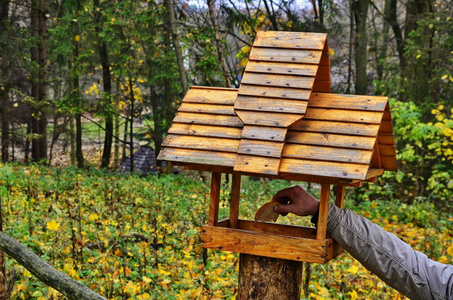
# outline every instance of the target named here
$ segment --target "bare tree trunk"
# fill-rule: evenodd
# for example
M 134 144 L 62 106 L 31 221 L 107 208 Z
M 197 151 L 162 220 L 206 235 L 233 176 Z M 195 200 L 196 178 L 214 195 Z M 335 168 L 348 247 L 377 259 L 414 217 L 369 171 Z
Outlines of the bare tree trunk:
M 107 45 L 105 41 L 101 39 L 98 43 L 99 47 L 98 51 L 102 69 L 103 85 L 104 96 L 105 106 L 111 106 L 112 97 L 112 81 Z M 113 117 L 110 107 L 108 110 L 105 114 L 105 129 L 104 145 L 100 168 L 108 168 L 110 164 L 113 140 Z M 102 13 L 100 10 L 95 12 L 95 30 L 98 36 L 100 36 L 102 32 Z M 100 6 L 99 0 L 94 0 L 94 6 L 99 8 Z
M 207 2 L 209 10 L 210 17 L 213 27 L 215 36 L 217 52 L 219 63 L 220 64 L 225 81 L 225 86 L 227 87 L 231 87 L 231 82 L 229 78 L 224 59 L 223 46 L 220 37 L 217 20 L 217 16 L 215 6 L 215 0 L 207 0 Z M 274 29 L 277 30 L 276 27 L 276 23 Z M 267 3 L 265 2 L 265 3 L 267 7 Z
M 133 133 L 134 111 L 134 104 L 135 98 L 133 88 L 133 83 L 130 79 L 129 81 L 130 97 L 131 104 L 130 102 L 130 172 L 132 173 L 134 170 L 134 152 Z
M 32 83 L 32 96 L 35 101 L 32 111 L 31 125 L 33 137 L 32 142 L 32 161 L 39 161 L 47 158 L 47 123 L 46 108 L 44 103 L 46 96 L 46 75 L 47 53 L 47 47 L 45 37 L 47 29 L 46 22 L 46 0 L 31 0 L 31 26 L 32 30 L 36 35 L 38 39 L 38 44 L 31 52 L 32 61 L 34 61 L 38 66 L 38 70 L 36 76 L 36 81 Z
M 9 83 L 7 79 L 9 76 L 8 71 L 10 62 L 9 49 L 3 46 L 7 44 L 9 30 L 8 19 L 9 5 L 10 1 L 2 1 L 0 4 L 0 38 L 1 48 L 6 49 L 0 52 L 0 60 L 1 64 L 0 77 L 0 97 L 2 137 L 1 144 L 1 161 L 5 162 L 9 162 L 10 128 L 10 114 L 9 91 Z
M 369 4 L 369 0 L 356 0 L 352 2 L 352 10 L 354 14 L 355 24 L 355 65 L 356 69 L 355 88 L 356 94 L 360 94 L 363 95 L 367 93 L 367 87 L 368 83 L 367 76 L 367 16 Z
M 185 70 L 183 57 L 179 37 L 177 31 L 175 16 L 175 5 L 173 0 L 164 0 L 167 11 L 168 24 L 169 30 L 171 34 L 172 40 L 175 50 L 175 52 L 178 64 L 179 71 L 181 79 L 182 90 L 182 94 L 185 95 L 188 89 L 187 75 Z

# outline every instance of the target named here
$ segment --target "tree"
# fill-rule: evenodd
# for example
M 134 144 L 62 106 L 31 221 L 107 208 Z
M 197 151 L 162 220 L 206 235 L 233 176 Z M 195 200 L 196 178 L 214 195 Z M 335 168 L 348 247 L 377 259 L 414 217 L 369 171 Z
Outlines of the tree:
M 47 105 L 46 100 L 47 84 L 46 80 L 47 72 L 47 46 L 46 35 L 47 31 L 46 18 L 46 0 L 31 0 L 31 15 L 30 27 L 32 34 L 36 41 L 31 50 L 31 58 L 34 63 L 34 69 L 32 73 L 31 90 L 31 96 L 33 99 L 31 119 L 32 145 L 32 160 L 37 162 L 47 158 Z
M 356 94 L 361 94 L 363 95 L 367 93 L 368 80 L 367 79 L 367 65 L 368 61 L 367 56 L 368 53 L 367 48 L 367 40 L 368 35 L 367 30 L 367 17 L 369 4 L 369 0 L 353 0 L 351 4 L 351 10 L 353 14 L 355 22 L 355 44 L 354 42 L 356 75 L 355 80 L 355 88 Z

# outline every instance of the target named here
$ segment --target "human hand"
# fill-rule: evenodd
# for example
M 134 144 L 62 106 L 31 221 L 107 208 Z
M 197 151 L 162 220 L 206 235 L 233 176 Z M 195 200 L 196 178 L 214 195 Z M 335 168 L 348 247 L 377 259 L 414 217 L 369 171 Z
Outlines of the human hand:
M 301 216 L 313 215 L 318 211 L 319 207 L 319 201 L 314 197 L 305 191 L 302 187 L 298 186 L 295 186 L 281 190 L 275 194 L 272 200 L 281 203 L 281 204 L 274 207 L 274 210 L 282 215 L 287 215 L 288 213 L 292 213 Z

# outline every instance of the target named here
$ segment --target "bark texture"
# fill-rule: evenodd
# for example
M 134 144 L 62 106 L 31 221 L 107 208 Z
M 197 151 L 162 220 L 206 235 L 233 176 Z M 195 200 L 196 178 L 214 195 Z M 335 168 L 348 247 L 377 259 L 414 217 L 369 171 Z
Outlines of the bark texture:
M 302 262 L 279 259 L 245 254 L 240 254 L 239 277 L 238 299 L 243 300 L 250 299 L 273 300 L 277 299 L 282 300 L 293 300 L 300 299 L 302 274 Z
M 96 293 L 81 283 L 74 280 L 67 275 L 55 269 L 44 261 L 23 245 L 4 233 L 0 231 L 0 249 L 10 256 L 17 260 L 18 262 L 43 282 L 64 294 L 64 295 L 70 299 L 97 300 L 107 300 L 104 297 Z

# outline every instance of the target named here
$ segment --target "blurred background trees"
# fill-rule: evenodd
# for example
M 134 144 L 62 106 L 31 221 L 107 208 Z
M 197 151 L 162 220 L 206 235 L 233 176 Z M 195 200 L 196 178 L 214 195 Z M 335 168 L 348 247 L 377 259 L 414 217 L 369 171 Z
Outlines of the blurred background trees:
M 453 195 L 453 105 L 453 15 L 453 3 L 449 1 L 415 0 L 268 0 L 262 1 L 202 0 L 147 0 L 127 1 L 81 0 L 52 1 L 48 0 L 13 0 L 0 3 L 0 78 L 1 158 L 3 162 L 20 160 L 55 164 L 64 153 L 72 164 L 81 168 L 96 164 L 102 168 L 115 169 L 122 160 L 141 144 L 148 144 L 158 152 L 163 138 L 188 87 L 195 85 L 238 87 L 256 32 L 260 30 L 328 32 L 334 92 L 383 95 L 391 98 L 399 166 L 399 172 L 385 175 L 386 193 L 390 191 L 398 198 L 409 203 L 425 197 L 441 204 L 449 203 Z M 368 186 L 355 197 L 359 201 L 382 196 L 384 191 Z

